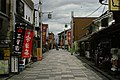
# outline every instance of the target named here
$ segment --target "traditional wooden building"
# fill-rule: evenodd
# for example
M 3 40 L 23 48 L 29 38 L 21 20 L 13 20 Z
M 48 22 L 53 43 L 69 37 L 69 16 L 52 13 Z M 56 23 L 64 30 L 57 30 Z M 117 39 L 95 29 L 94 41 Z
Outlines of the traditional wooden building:
M 58 44 L 61 48 L 66 49 L 68 49 L 68 47 L 71 47 L 71 29 L 67 29 L 69 30 L 65 30 L 59 33 L 58 34 Z

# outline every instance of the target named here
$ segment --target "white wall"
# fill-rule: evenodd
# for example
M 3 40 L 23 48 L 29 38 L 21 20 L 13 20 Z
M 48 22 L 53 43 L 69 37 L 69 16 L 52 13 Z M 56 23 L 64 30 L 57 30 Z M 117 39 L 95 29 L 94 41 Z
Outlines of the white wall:
M 16 0 L 14 0 L 13 4 L 14 10 L 15 14 L 16 12 Z M 12 5 L 12 4 L 11 3 L 11 5 Z
M 32 24 L 33 24 L 33 15 L 34 11 L 24 2 L 23 1 L 24 5 L 24 19 Z M 30 20 L 29 22 L 29 18 L 30 16 Z

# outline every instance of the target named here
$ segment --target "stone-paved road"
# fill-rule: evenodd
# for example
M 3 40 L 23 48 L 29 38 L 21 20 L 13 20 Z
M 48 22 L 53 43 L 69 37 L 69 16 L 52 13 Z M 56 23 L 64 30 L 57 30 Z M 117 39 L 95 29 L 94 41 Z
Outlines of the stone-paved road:
M 102 75 L 97 72 L 96 72 L 90 67 L 89 66 L 78 59 L 73 55 L 72 56 L 69 52 L 62 50 L 58 50 L 58 51 L 54 49 L 55 50 L 50 50 L 49 52 L 45 53 L 44 54 L 44 59 L 42 61 L 38 61 L 32 64 L 30 68 L 27 68 L 19 74 L 17 75 L 15 75 L 9 79 L 7 80 L 109 80 Z

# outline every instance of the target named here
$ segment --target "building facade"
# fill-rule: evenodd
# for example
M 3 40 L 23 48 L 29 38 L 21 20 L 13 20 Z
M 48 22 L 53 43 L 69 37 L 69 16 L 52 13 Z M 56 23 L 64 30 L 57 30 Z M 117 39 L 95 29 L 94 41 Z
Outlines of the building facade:
M 85 35 L 86 35 L 86 30 L 84 28 L 88 25 L 95 19 L 97 18 L 95 17 L 74 17 L 72 18 L 73 24 L 73 41 L 77 41 L 78 40 Z
M 25 47 L 23 48 L 24 45 L 22 45 L 26 43 L 24 42 L 26 37 L 25 38 L 25 33 L 27 33 L 28 29 L 30 34 L 32 33 L 33 34 L 33 15 L 34 5 L 32 1 L 30 0 L 0 0 L 0 63 L 5 63 L 4 62 L 8 65 L 1 64 L 0 67 L 4 68 L 8 68 L 6 70 L 7 72 L 0 71 L 0 74 L 9 74 L 11 72 L 19 72 L 20 70 L 20 62 L 19 62 L 22 57 L 23 49 L 25 49 Z M 31 43 L 32 39 L 33 35 L 32 35 L 28 35 L 31 37 L 30 41 Z M 1 68 L 0 70 L 2 70 Z M 30 45 L 31 47 L 31 44 Z M 30 52 L 31 54 L 31 51 Z M 5 66 L 2 66 L 3 65 Z
M 9 32 L 10 34 L 10 0 L 0 0 L 0 74 L 8 74 L 9 72 L 10 58 L 10 48 L 11 42 Z
M 79 45 L 80 43 L 80 51 L 81 49 L 80 53 L 83 53 L 85 57 L 86 57 L 92 60 L 93 62 L 94 60 L 95 65 L 101 69 L 104 70 L 113 72 L 119 72 L 120 66 L 120 44 L 119 42 L 120 38 L 118 37 L 119 35 L 119 24 L 117 19 L 113 16 L 116 15 L 109 11 L 107 11 L 98 18 L 94 20 L 93 21 L 92 23 L 87 26 L 86 30 L 88 30 L 87 33 L 89 35 L 87 35 L 79 40 L 80 41 Z M 116 73 L 115 77 L 119 75 Z
M 58 34 L 58 44 L 61 48 L 66 49 L 70 48 L 71 46 L 71 37 L 72 37 L 71 33 L 71 29 L 67 29 L 69 30 L 65 30 L 59 33 Z

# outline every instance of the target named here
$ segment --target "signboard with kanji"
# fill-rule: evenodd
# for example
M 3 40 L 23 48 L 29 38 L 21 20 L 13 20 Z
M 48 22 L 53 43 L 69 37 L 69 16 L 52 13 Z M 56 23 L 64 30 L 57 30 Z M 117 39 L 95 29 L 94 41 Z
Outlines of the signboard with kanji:
M 112 11 L 120 11 L 120 0 L 109 0 L 109 10 Z
M 26 30 L 25 32 L 24 41 L 22 54 L 22 58 L 30 58 L 32 47 L 32 43 L 33 35 L 33 31 L 29 30 Z
M 15 56 L 11 56 L 11 73 L 19 73 L 19 62 L 18 64 L 19 60 L 19 59 L 17 55 Z
M 16 24 L 15 27 L 15 32 L 14 45 L 14 54 L 21 54 L 22 51 L 23 41 L 25 30 L 25 26 L 24 25 Z
M 5 50 L 4 48 L 4 60 L 10 60 L 10 48 L 6 48 Z
M 70 30 L 67 34 L 68 40 L 68 45 L 71 45 L 71 32 Z
M 48 26 L 48 24 L 43 24 L 42 27 L 42 44 L 45 45 L 46 43 L 46 34 Z

